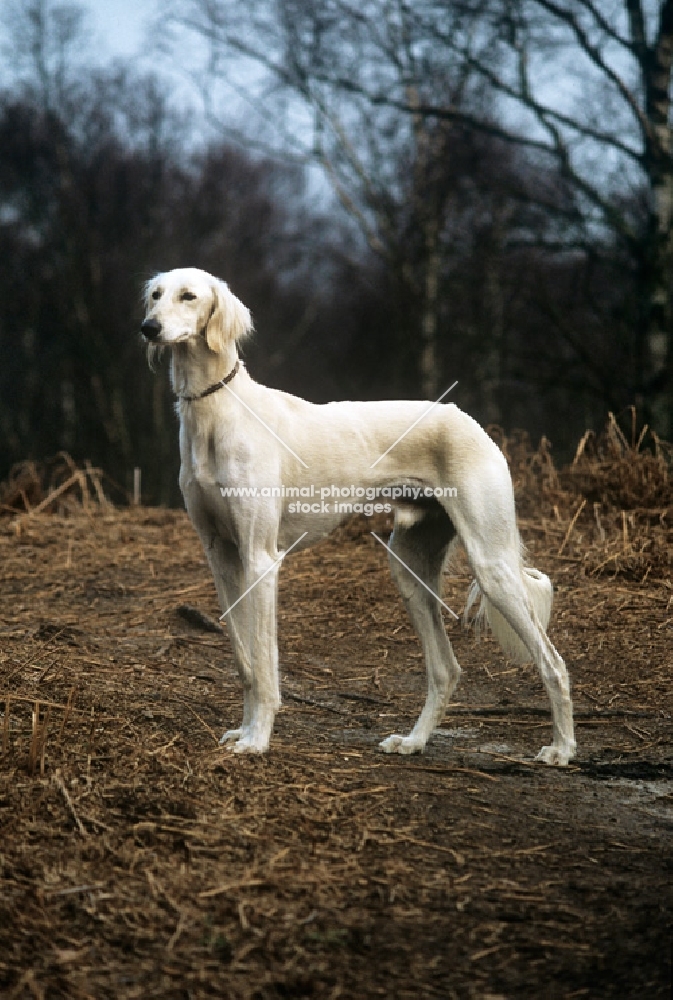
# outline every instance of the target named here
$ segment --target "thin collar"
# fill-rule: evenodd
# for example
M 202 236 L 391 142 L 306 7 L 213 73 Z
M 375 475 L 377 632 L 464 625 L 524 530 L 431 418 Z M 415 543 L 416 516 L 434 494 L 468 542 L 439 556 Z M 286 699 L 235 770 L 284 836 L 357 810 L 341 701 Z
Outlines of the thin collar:
M 231 382 L 238 372 L 240 365 L 240 359 L 237 359 L 236 363 L 232 371 L 219 381 L 207 388 L 199 394 L 188 396 L 178 396 L 179 401 L 192 402 L 205 397 L 217 391 Z

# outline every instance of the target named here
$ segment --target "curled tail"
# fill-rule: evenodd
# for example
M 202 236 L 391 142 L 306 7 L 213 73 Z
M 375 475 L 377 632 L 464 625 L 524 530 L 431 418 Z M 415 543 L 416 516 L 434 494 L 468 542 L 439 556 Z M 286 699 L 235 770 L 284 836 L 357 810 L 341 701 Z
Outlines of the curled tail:
M 477 633 L 487 624 L 507 657 L 518 663 L 525 663 L 534 659 L 530 652 L 504 617 L 483 593 L 476 578 L 470 586 L 463 619 L 466 624 L 469 622 L 471 610 L 480 598 L 480 604 L 473 620 Z M 522 579 L 536 618 L 542 629 L 546 631 L 551 613 L 553 598 L 553 587 L 549 578 L 535 568 L 521 566 Z

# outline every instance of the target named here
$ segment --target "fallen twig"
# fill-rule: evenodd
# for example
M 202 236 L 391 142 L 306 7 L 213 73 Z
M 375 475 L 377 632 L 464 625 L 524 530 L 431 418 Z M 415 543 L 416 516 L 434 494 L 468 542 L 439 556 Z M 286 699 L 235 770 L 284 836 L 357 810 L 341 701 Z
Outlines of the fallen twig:
M 74 805 L 67 789 L 64 783 L 59 769 L 57 769 L 53 778 L 54 783 L 61 794 L 80 834 L 83 838 L 87 836 L 87 832 L 76 812 Z

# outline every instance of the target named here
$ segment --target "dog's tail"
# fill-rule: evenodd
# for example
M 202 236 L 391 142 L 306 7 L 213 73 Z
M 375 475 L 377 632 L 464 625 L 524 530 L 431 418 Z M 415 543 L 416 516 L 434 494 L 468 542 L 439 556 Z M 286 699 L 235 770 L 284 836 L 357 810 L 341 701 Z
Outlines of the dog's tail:
M 470 619 L 470 612 L 480 598 L 480 604 L 473 621 L 478 635 L 485 624 L 489 627 L 507 657 L 518 663 L 525 663 L 533 659 L 530 652 L 504 617 L 483 593 L 477 580 L 473 580 L 470 588 L 464 613 L 464 623 L 468 623 Z M 536 569 L 522 566 L 522 579 L 537 620 L 545 632 L 550 618 L 553 600 L 553 587 L 549 578 Z

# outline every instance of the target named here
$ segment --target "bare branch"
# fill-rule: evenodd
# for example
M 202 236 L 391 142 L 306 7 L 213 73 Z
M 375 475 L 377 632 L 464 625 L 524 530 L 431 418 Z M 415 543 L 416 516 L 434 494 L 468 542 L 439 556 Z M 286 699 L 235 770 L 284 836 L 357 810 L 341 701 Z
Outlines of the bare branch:
M 593 0 L 577 0 L 593 17 L 597 25 L 605 35 L 627 49 L 632 48 L 628 38 L 622 35 L 616 30 L 599 10 Z M 633 2 L 638 6 L 641 0 L 627 0 L 627 3 Z
M 552 0 L 534 0 L 538 5 L 569 26 L 581 48 L 594 64 L 615 86 L 630 109 L 639 125 L 644 138 L 648 138 L 651 133 L 651 127 L 649 122 L 634 94 L 614 69 L 606 63 L 598 46 L 593 43 L 575 16 L 564 6 L 560 5 Z
M 629 21 L 631 37 L 631 48 L 635 56 L 639 63 L 642 72 L 646 72 L 648 57 L 648 50 L 645 23 L 641 0 L 625 0 Z

